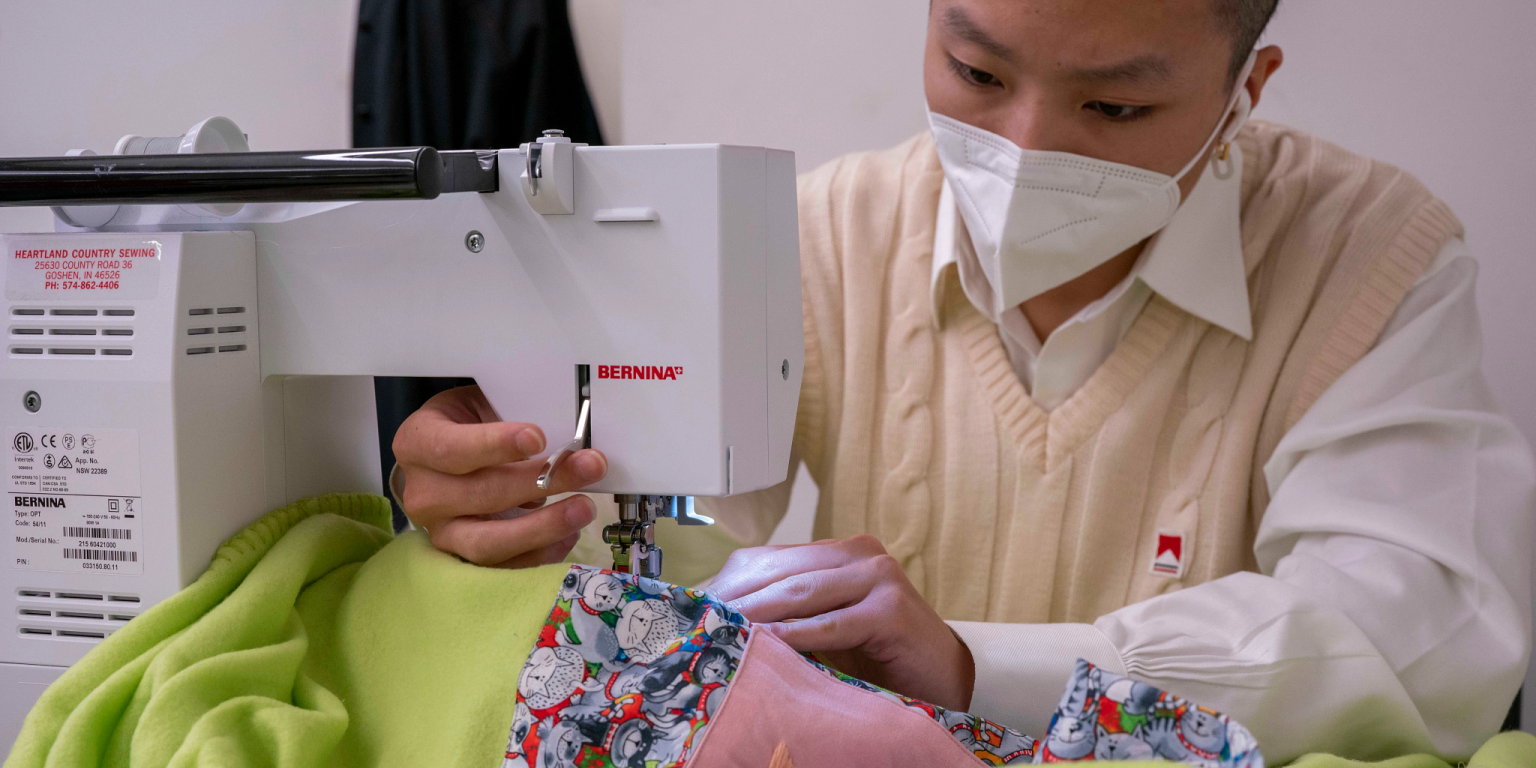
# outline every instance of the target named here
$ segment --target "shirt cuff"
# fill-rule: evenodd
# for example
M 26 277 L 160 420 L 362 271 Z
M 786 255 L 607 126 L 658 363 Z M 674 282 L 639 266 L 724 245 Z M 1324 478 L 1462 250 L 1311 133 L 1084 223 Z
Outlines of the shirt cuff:
M 975 684 L 969 712 L 1038 738 L 1043 737 L 1077 660 L 1082 658 L 1099 667 L 1121 675 L 1125 674 L 1125 664 L 1119 651 L 1099 629 L 1090 624 L 1009 624 L 985 622 L 949 621 L 949 625 L 968 647 L 975 664 Z

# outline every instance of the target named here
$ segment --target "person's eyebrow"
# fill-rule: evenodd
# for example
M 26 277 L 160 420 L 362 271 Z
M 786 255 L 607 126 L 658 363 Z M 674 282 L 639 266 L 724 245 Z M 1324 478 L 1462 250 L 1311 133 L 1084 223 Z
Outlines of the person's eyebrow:
M 1103 67 L 1069 69 L 1067 75 L 1070 79 L 1097 84 L 1133 82 L 1143 82 L 1157 80 L 1166 80 L 1172 76 L 1172 68 L 1165 58 L 1151 53 Z
M 946 9 L 943 18 L 944 26 L 953 33 L 963 39 L 978 46 L 987 52 L 1005 61 L 1014 61 L 1015 53 L 1011 48 L 994 38 L 961 9 L 956 7 Z

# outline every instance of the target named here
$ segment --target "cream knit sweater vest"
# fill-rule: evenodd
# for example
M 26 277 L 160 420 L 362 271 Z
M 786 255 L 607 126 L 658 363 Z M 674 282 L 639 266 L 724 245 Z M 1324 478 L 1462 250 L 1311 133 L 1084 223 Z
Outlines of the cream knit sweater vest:
M 1245 156 L 1242 231 L 1255 334 L 1250 343 L 1154 297 L 1106 362 L 1070 400 L 1050 413 L 1033 403 L 1012 371 L 995 326 L 972 307 L 954 279 L 948 281 L 936 325 L 930 296 L 932 244 L 942 172 L 927 133 L 890 150 L 841 158 L 801 179 L 800 206 L 807 351 L 796 443 L 821 491 L 815 533 L 818 538 L 874 533 L 945 619 L 1015 622 L 1087 622 L 1127 604 L 1254 567 L 1252 541 L 1268 500 L 1261 469 L 1282 436 L 1334 380 L 1369 350 L 1410 287 L 1460 225 L 1449 210 L 1406 173 L 1289 129 L 1255 122 L 1239 138 Z M 1153 547 L 1160 529 L 1184 534 L 1184 575 L 1177 580 L 1151 573 Z

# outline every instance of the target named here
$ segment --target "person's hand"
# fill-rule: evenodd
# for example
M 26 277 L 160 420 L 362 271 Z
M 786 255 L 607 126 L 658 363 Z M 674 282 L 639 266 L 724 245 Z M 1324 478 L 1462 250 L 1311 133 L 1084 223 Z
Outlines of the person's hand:
M 863 535 L 844 540 L 828 540 L 805 545 L 760 547 L 735 551 L 707 591 L 730 604 L 760 629 L 772 633 L 800 652 L 814 652 L 839 670 L 892 691 L 958 711 L 968 709 L 974 686 L 974 662 L 968 649 L 919 594 L 896 561 L 873 536 Z
M 580 530 L 595 517 L 593 500 L 579 494 L 545 506 L 547 496 L 573 491 L 602 479 L 608 470 L 607 458 L 597 450 L 582 450 L 568 456 L 556 471 L 549 491 L 538 491 L 535 483 L 546 461 L 535 457 L 546 449 L 546 439 L 536 425 L 500 421 L 477 386 L 449 390 L 434 397 L 402 424 L 392 443 L 403 485 L 400 502 L 414 525 L 427 531 L 434 547 L 480 565 L 516 568 L 560 562 L 578 541 Z

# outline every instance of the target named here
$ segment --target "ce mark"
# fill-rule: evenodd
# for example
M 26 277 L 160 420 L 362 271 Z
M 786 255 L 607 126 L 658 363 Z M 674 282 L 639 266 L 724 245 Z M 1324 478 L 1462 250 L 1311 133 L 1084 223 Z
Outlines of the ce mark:
M 57 433 L 39 435 L 38 442 L 38 446 L 44 448 L 58 448 L 60 437 L 61 436 Z

